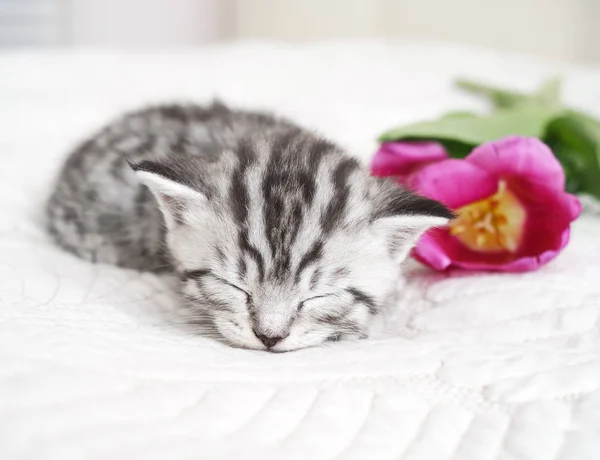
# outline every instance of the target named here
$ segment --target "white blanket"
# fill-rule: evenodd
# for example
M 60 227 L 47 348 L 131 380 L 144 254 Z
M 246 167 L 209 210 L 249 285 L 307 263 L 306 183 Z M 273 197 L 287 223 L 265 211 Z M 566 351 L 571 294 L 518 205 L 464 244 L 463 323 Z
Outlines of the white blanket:
M 458 273 L 450 277 L 411 265 L 408 283 L 398 307 L 387 320 L 387 333 L 379 339 L 331 345 L 281 355 L 233 349 L 190 334 L 160 320 L 176 305 L 167 284 L 156 276 L 86 263 L 52 246 L 44 232 L 42 206 L 61 161 L 74 144 L 120 111 L 150 102 L 193 99 L 201 102 L 217 96 L 234 105 L 276 110 L 330 136 L 366 160 L 374 152 L 376 134 L 394 125 L 434 116 L 445 110 L 482 108 L 482 103 L 452 89 L 451 80 L 460 74 L 529 90 L 557 70 L 565 71 L 567 102 L 600 113 L 600 71 L 450 46 L 397 46 L 365 42 L 302 46 L 251 43 L 177 52 L 0 52 L 0 459 L 255 459 L 598 460 L 600 454 L 600 218 L 588 214 L 575 223 L 571 244 L 557 260 L 535 273 L 512 275 Z

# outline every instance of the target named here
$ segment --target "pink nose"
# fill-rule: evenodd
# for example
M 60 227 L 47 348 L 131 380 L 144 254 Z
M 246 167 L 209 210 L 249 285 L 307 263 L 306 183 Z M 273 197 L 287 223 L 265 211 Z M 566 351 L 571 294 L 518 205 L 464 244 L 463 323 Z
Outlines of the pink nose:
M 270 348 L 274 346 L 286 337 L 276 336 L 270 337 L 260 333 L 255 330 L 253 330 L 254 333 L 257 337 L 266 347 Z

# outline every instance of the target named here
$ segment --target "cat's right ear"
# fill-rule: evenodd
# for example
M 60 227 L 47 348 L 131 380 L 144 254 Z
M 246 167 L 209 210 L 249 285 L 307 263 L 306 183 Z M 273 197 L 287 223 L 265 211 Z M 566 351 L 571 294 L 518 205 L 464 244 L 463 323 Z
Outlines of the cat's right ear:
M 189 178 L 189 171 L 152 161 L 143 161 L 138 163 L 128 162 L 138 179 L 150 189 L 158 203 L 165 219 L 166 224 L 169 229 L 190 222 L 195 214 L 206 204 L 207 198 Z

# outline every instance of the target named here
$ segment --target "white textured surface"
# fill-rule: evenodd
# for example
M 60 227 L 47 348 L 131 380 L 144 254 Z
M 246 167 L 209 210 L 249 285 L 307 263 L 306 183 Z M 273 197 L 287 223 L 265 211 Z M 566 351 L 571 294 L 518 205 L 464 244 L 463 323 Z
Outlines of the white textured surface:
M 42 229 L 41 204 L 62 157 L 77 140 L 121 110 L 150 101 L 193 98 L 202 101 L 216 93 L 231 103 L 275 109 L 321 130 L 366 158 L 372 152 L 374 135 L 394 124 L 434 115 L 444 110 L 479 107 L 477 102 L 451 90 L 450 79 L 462 73 L 531 89 L 552 68 L 546 63 L 458 48 L 409 46 L 398 47 L 362 43 L 297 48 L 255 44 L 167 54 L 0 53 L 0 457 L 4 459 L 290 459 L 583 460 L 600 458 L 600 218 L 587 215 L 575 224 L 571 245 L 554 263 L 535 273 L 520 275 L 456 275 L 450 278 L 413 266 L 403 300 L 388 320 L 388 333 L 382 338 L 278 355 L 231 349 L 163 324 L 159 317 L 174 306 L 167 286 L 156 276 L 86 264 L 50 245 Z M 600 109 L 600 71 L 568 68 L 566 97 L 574 105 Z

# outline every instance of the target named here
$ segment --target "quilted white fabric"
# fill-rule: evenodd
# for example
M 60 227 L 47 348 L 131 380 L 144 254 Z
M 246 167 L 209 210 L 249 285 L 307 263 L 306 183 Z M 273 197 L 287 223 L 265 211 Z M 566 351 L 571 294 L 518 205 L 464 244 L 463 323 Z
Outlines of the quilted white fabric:
M 283 355 L 232 349 L 184 331 L 164 321 L 176 306 L 165 279 L 81 261 L 52 246 L 43 231 L 42 204 L 62 158 L 78 140 L 121 111 L 147 102 L 179 99 L 205 101 L 216 95 L 236 105 L 275 109 L 329 135 L 365 159 L 373 152 L 375 135 L 392 125 L 434 116 L 444 110 L 481 108 L 481 103 L 451 89 L 451 79 L 461 74 L 530 89 L 557 69 L 566 72 L 565 95 L 570 104 L 600 111 L 600 71 L 450 46 L 398 46 L 366 42 L 302 46 L 250 43 L 174 52 L 2 52 L 0 60 L 0 459 L 273 459 L 598 460 L 600 450 L 600 218 L 588 213 L 575 224 L 570 246 L 557 260 L 538 272 L 523 275 L 467 274 L 440 275 L 414 265 L 408 269 L 408 282 L 399 305 L 386 319 L 386 332 L 374 340 L 335 344 Z

